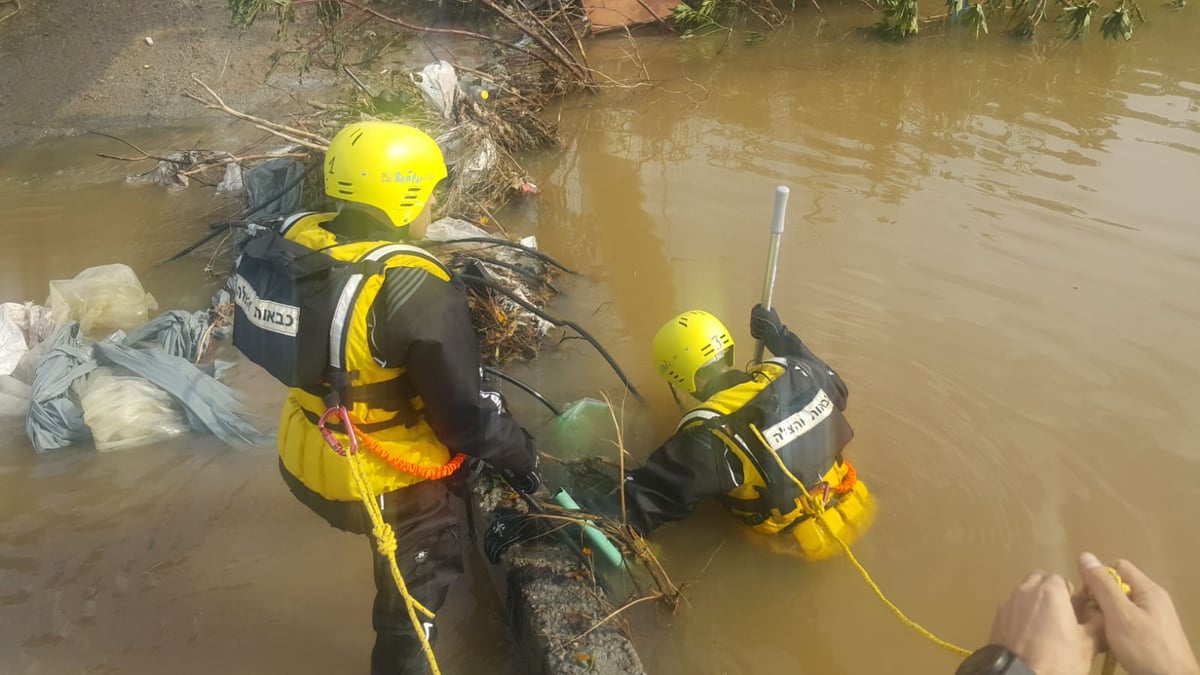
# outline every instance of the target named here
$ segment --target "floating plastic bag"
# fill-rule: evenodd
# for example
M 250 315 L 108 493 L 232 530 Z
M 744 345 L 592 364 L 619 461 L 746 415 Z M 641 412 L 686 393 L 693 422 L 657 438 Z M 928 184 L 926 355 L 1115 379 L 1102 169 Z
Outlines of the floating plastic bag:
M 171 396 L 142 378 L 97 374 L 90 377 L 81 400 L 84 421 L 90 430 L 97 450 L 109 451 L 141 446 L 169 439 L 188 431 L 190 427 L 184 414 L 174 406 Z
M 496 236 L 473 223 L 457 218 L 445 217 L 433 222 L 429 225 L 425 234 L 425 239 L 433 241 L 446 241 L 458 239 L 483 237 L 488 238 Z M 467 244 L 461 245 L 465 248 L 475 247 L 480 248 L 490 246 L 484 242 L 477 244 Z
M 119 329 L 128 330 L 144 324 L 157 306 L 155 299 L 145 291 L 133 270 L 125 264 L 112 264 L 85 269 L 72 279 L 51 281 L 48 303 L 55 322 L 60 325 L 70 321 L 78 321 L 83 334 L 103 336 Z
M 592 398 L 584 398 L 568 406 L 561 414 L 550 421 L 537 435 L 538 446 L 547 453 L 564 460 L 575 460 L 597 455 L 615 457 L 615 442 L 617 437 L 611 409 L 606 403 Z
M 23 417 L 28 413 L 31 387 L 10 375 L 0 375 L 0 417 Z
M 22 330 L 4 313 L 0 313 L 0 375 L 7 376 L 13 373 L 28 350 L 27 344 Z
M 49 308 L 29 302 L 21 303 L 11 302 L 0 304 L 0 310 L 14 324 L 21 329 L 27 346 L 31 349 L 36 345 L 44 341 L 54 332 L 55 324 Z

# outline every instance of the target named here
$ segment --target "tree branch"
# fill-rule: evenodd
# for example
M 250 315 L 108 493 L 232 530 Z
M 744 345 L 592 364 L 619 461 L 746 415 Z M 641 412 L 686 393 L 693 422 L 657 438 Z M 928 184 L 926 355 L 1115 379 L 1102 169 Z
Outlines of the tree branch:
M 184 96 L 203 104 L 210 109 L 216 109 L 243 120 L 254 123 L 260 128 L 313 149 L 325 150 L 331 141 L 322 136 L 300 129 L 278 124 L 237 110 L 227 105 L 221 97 L 210 87 L 197 77 L 193 76 L 192 80 L 204 88 L 216 103 L 208 101 L 191 92 L 183 92 Z M 303 141 L 298 139 L 308 139 Z
M 0 22 L 5 21 L 20 13 L 22 8 L 20 0 L 9 0 L 7 1 L 15 5 L 15 9 L 8 14 L 0 18 Z
M 525 54 L 537 59 L 553 70 L 559 70 L 542 54 L 503 40 L 479 33 L 464 30 L 444 28 L 435 28 L 415 25 L 387 15 L 372 8 L 365 6 L 354 0 L 336 0 L 341 4 L 346 5 L 367 13 L 383 21 L 409 30 L 428 33 L 456 35 L 493 43 Z M 309 4 L 318 0 L 293 0 L 293 5 Z

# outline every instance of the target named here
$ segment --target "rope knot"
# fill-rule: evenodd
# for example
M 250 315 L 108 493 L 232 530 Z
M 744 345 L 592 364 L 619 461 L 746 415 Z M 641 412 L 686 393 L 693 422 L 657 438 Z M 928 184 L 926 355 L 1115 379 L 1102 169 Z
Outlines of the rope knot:
M 393 555 L 397 549 L 397 542 L 395 534 L 392 528 L 386 523 L 381 523 L 374 527 L 372 531 L 376 539 L 378 551 L 385 557 Z

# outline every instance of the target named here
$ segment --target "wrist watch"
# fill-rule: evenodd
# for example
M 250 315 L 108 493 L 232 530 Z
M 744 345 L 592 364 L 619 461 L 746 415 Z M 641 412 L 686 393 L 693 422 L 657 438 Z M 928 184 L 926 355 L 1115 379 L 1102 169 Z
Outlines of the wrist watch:
M 966 658 L 956 671 L 956 675 L 1037 675 L 1034 671 L 1021 660 L 1019 656 L 1004 646 L 996 644 L 991 644 L 977 650 Z

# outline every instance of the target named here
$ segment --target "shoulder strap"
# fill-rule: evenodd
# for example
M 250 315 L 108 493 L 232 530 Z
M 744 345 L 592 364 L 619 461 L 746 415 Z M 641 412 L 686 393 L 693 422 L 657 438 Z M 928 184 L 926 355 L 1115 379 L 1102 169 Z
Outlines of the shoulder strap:
M 691 426 L 698 422 L 705 423 L 718 417 L 720 417 L 720 413 L 706 408 L 697 408 L 690 411 L 683 416 L 678 423 L 676 431 L 682 430 L 686 427 Z
M 287 231 L 301 219 L 316 213 L 315 211 L 305 211 L 296 213 L 286 218 L 279 227 L 280 234 L 286 234 Z
M 406 255 L 416 257 L 431 263 L 444 270 L 446 269 L 443 263 L 429 252 L 419 247 L 406 244 L 384 244 L 363 255 L 360 259 L 384 262 L 401 255 Z

